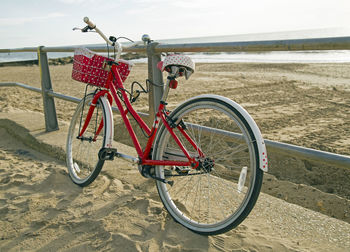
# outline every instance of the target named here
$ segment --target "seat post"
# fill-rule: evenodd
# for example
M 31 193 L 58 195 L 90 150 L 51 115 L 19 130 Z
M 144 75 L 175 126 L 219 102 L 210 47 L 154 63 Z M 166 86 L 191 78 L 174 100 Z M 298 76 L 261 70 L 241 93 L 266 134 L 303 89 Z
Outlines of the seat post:
M 162 102 L 166 102 L 170 88 L 170 80 L 174 78 L 175 77 L 171 77 L 171 74 L 169 74 L 166 81 L 163 94 L 161 100 Z

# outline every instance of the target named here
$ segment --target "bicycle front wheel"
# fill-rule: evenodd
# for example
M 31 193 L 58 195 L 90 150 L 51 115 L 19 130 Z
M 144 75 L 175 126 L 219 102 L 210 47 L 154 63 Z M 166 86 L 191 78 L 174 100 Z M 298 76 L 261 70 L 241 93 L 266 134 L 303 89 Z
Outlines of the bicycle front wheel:
M 96 179 L 104 164 L 104 160 L 100 160 L 98 156 L 99 151 L 103 147 L 105 142 L 106 128 L 104 123 L 106 115 L 100 98 L 97 103 L 87 128 L 81 136 L 78 136 L 84 124 L 94 95 L 89 93 L 78 105 L 72 118 L 68 134 L 66 146 L 66 155 L 67 153 L 66 161 L 70 177 L 71 177 L 72 181 L 80 186 L 87 186 Z
M 217 97 L 206 96 L 190 100 L 174 110 L 170 116 L 177 127 L 173 130 L 192 157 L 199 161 L 200 165 L 196 168 L 190 167 L 156 166 L 156 176 L 175 182 L 171 185 L 157 181 L 157 188 L 161 199 L 165 207 L 173 218 L 178 222 L 194 232 L 209 235 L 223 233 L 238 225 L 246 218 L 254 206 L 259 194 L 262 182 L 263 172 L 259 168 L 258 147 L 252 130 L 242 114 L 230 104 Z M 163 124 L 160 129 L 155 145 L 153 158 L 157 160 L 187 160 L 182 151 Z M 180 131 L 184 130 L 196 144 L 198 148 L 194 148 Z M 199 148 L 204 155 L 200 154 Z

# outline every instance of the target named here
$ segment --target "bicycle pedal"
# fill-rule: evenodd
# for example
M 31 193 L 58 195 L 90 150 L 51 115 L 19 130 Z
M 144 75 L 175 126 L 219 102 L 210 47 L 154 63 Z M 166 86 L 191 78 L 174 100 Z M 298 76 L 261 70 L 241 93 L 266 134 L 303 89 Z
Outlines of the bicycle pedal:
M 98 154 L 99 160 L 114 160 L 114 158 L 117 154 L 117 149 L 113 148 L 101 148 Z

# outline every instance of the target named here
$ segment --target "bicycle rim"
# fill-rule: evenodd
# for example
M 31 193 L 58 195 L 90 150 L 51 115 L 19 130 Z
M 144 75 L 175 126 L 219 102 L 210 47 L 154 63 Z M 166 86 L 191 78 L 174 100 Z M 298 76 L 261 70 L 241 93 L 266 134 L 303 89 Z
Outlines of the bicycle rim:
M 80 130 L 83 126 L 94 94 L 89 94 L 80 102 L 72 118 L 68 134 L 66 150 L 67 148 L 67 165 L 71 179 L 77 184 L 81 186 L 85 186 L 91 183 L 98 175 L 104 163 L 104 161 L 99 160 L 98 155 L 100 149 L 104 146 L 105 140 L 105 132 L 106 128 L 103 126 L 96 138 L 96 131 L 98 130 L 101 120 L 105 118 L 105 113 L 100 99 L 97 103 L 93 114 L 87 128 L 83 134 L 81 139 L 77 138 Z
M 193 100 L 176 109 L 170 116 L 178 123 L 182 120 L 186 126 L 186 131 L 205 155 L 205 158 L 200 158 L 197 150 L 193 148 L 176 128 L 174 131 L 191 155 L 201 161 L 201 167 L 194 169 L 190 167 L 168 167 L 160 166 L 156 168 L 157 176 L 174 181 L 173 186 L 157 181 L 157 189 L 165 207 L 175 220 L 193 231 L 204 234 L 216 234 L 224 232 L 236 226 L 245 219 L 253 207 L 260 191 L 263 173 L 258 167 L 258 151 L 253 134 L 249 126 L 242 116 L 233 107 L 219 99 L 211 98 Z M 162 160 L 186 160 L 181 150 L 163 126 L 160 130 L 155 149 L 155 158 Z

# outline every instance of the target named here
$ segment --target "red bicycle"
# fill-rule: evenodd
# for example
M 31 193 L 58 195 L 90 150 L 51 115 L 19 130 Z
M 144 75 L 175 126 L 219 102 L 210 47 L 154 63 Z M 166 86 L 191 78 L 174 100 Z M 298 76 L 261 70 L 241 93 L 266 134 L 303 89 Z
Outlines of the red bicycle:
M 128 92 L 123 85 L 131 66 L 128 62 L 118 59 L 122 48 L 115 37 L 108 38 L 87 18 L 83 18 L 87 25 L 82 31 L 95 30 L 109 44 L 117 50 L 117 59 L 107 58 L 82 48 L 77 50 L 74 57 L 73 78 L 97 87 L 93 93 L 85 95 L 77 107 L 70 124 L 67 141 L 67 164 L 71 180 L 80 186 L 86 186 L 95 180 L 107 160 L 122 158 L 138 165 L 140 173 L 147 178 L 154 179 L 161 199 L 166 209 L 175 220 L 194 232 L 208 235 L 226 232 L 241 223 L 248 215 L 256 203 L 262 183 L 263 171 L 267 171 L 267 156 L 264 141 L 256 124 L 249 114 L 238 104 L 227 98 L 216 95 L 201 95 L 190 99 L 177 106 L 171 113 L 167 108 L 167 98 L 170 90 L 177 88 L 177 78 L 184 76 L 187 80 L 195 70 L 195 65 L 188 56 L 175 54 L 166 56 L 159 66 L 162 71 L 167 71 L 168 75 L 164 88 L 164 92 L 151 129 L 133 108 L 132 103 L 141 92 L 137 91 Z M 111 105 L 115 102 L 137 153 L 136 157 L 120 152 L 114 147 L 114 126 Z M 147 144 L 141 145 L 130 122 L 129 117 L 137 122 L 147 138 Z

